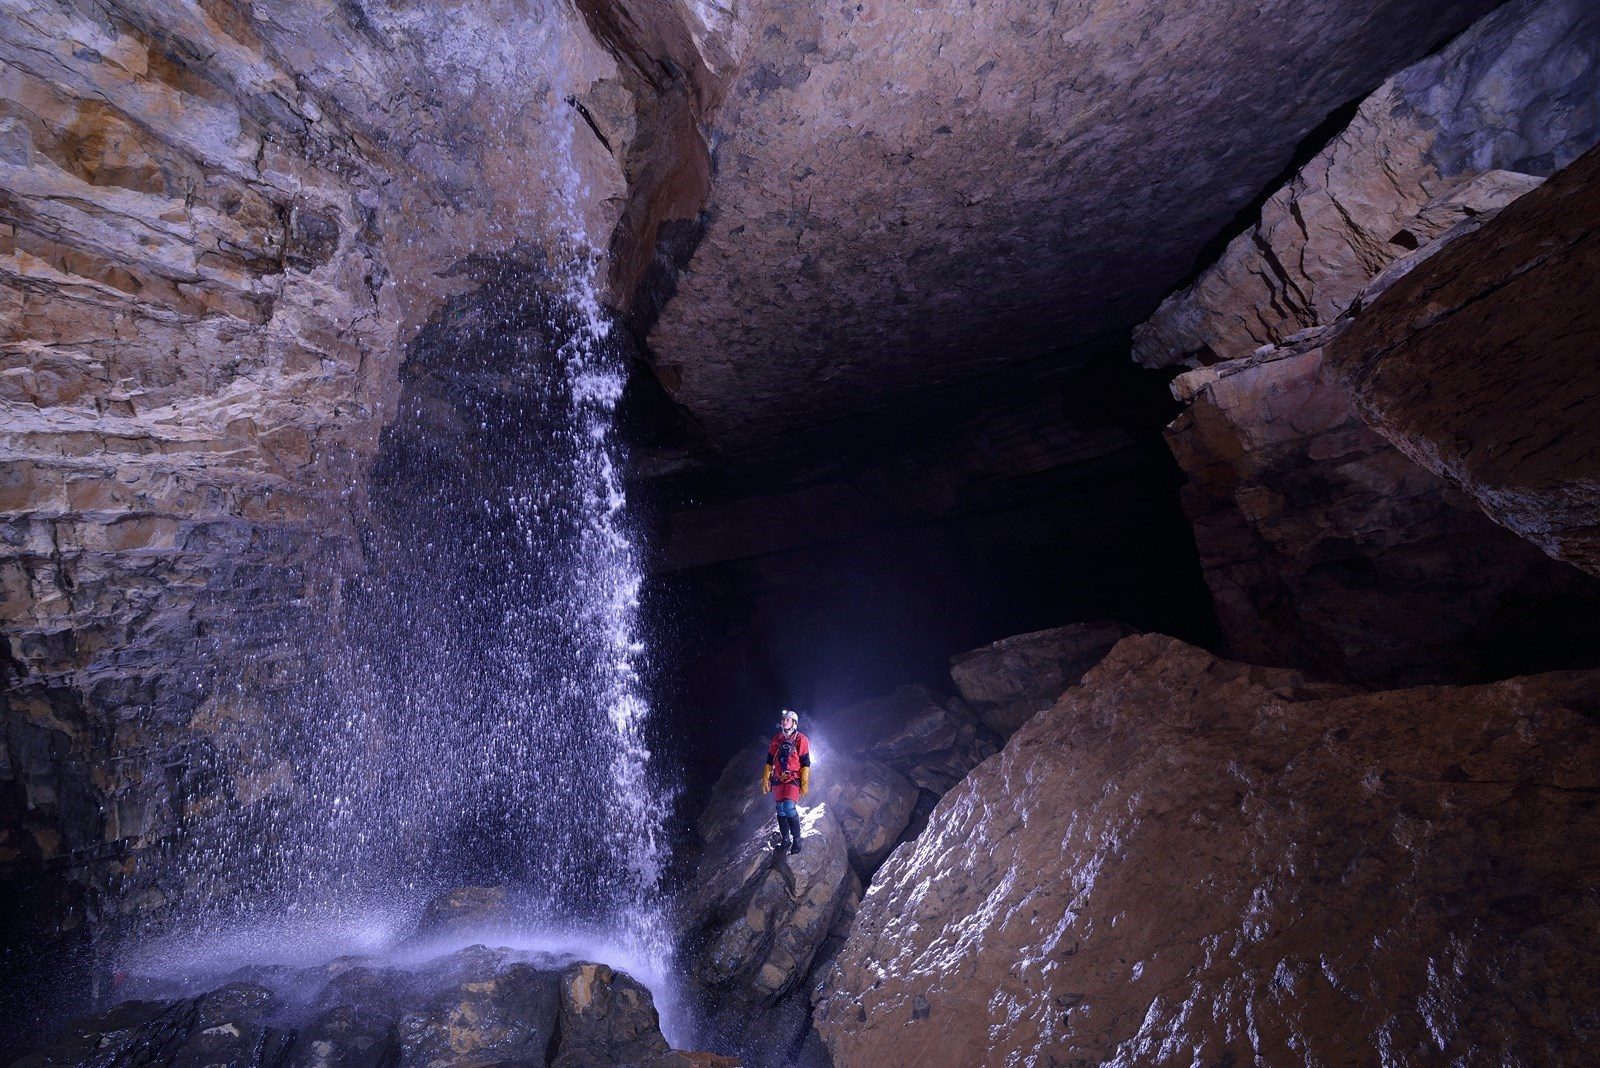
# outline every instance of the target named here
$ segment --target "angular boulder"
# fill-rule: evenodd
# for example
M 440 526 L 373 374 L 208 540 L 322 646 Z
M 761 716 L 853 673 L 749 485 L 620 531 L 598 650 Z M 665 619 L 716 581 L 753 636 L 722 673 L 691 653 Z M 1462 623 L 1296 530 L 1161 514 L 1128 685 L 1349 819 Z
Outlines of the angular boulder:
M 884 864 L 816 1001 L 815 1023 L 838 1064 L 994 1065 L 1024 1063 L 1135 1065 L 1361 1063 L 1381 1049 L 1393 1063 L 1581 1063 L 1600 1037 L 1600 998 L 1585 966 L 1600 948 L 1600 807 L 1599 672 L 1564 672 L 1475 687 L 1359 692 L 1309 681 L 1299 673 L 1234 664 L 1161 635 L 1126 638 L 1055 707 L 1036 716 L 940 803 L 926 832 Z
M 886 696 L 852 706 L 830 716 L 827 728 L 830 748 L 844 750 L 888 765 L 920 788 L 942 795 L 974 766 L 997 750 L 996 737 L 960 699 L 945 697 L 922 685 L 905 685 Z
M 1001 737 L 1008 737 L 1032 715 L 1054 704 L 1067 688 L 1077 683 L 1118 641 L 1135 633 L 1133 628 L 1115 621 L 1094 621 L 1012 636 L 952 658 L 951 676 L 959 692 L 987 726 Z
M 1600 148 L 1595 148 L 1474 232 L 1461 236 L 1368 303 L 1327 351 L 1330 367 L 1378 432 L 1410 459 L 1462 490 L 1492 519 L 1559 560 L 1600 576 L 1600 376 L 1595 357 L 1600 348 Z
M 1342 325 L 1289 344 L 1180 375 L 1173 388 L 1189 406 L 1167 429 L 1167 442 L 1188 479 L 1180 494 L 1230 654 L 1253 663 L 1292 664 L 1326 677 L 1382 686 L 1469 681 L 1594 662 L 1600 643 L 1600 585 L 1543 555 L 1484 516 L 1468 499 L 1392 445 L 1357 414 L 1349 392 L 1327 366 L 1324 341 Z
M 772 849 L 776 834 L 772 801 L 759 791 L 759 773 L 767 746 L 757 742 L 734 758 L 714 788 L 713 799 L 697 826 L 703 847 L 690 884 L 678 901 L 678 925 L 684 936 L 680 959 L 694 985 L 709 1031 L 718 1044 L 749 1052 L 753 1064 L 780 1063 L 809 1027 L 809 974 L 842 913 L 852 908 L 861 891 L 843 826 L 819 791 L 802 801 L 803 852 L 795 855 L 779 854 Z
M 1600 89 L 1600 10 L 1586 0 L 1513 0 L 1478 22 L 1443 49 L 1390 77 L 1362 103 L 1346 127 L 1263 206 L 1259 220 L 1188 286 L 1170 296 L 1135 334 L 1134 359 L 1147 366 L 1197 365 L 1246 356 L 1263 344 L 1281 345 L 1303 329 L 1332 324 L 1375 275 L 1457 222 L 1502 207 L 1600 141 L 1600 112 L 1592 103 Z

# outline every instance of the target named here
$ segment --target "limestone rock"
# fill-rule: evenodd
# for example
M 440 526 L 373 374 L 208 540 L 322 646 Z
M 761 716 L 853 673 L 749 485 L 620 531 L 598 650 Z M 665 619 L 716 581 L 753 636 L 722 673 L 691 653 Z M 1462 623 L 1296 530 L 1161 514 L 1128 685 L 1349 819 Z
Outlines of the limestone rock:
M 926 833 L 885 863 L 816 1002 L 817 1025 L 838 1064 L 994 1065 L 1029 1062 L 1110 1064 L 1345 1063 L 1381 1047 L 1395 1063 L 1578 1061 L 1598 1038 L 1596 994 L 1583 965 L 1596 951 L 1599 735 L 1592 720 L 1600 673 L 1564 672 L 1475 687 L 1360 693 L 1308 682 L 1298 673 L 1232 664 L 1164 636 L 1126 638 L 1055 707 L 1036 716 L 941 802 Z M 1506 1011 L 1526 1000 L 1539 990 L 1536 1013 Z
M 1257 663 L 1297 665 L 1322 675 L 1380 685 L 1476 680 L 1532 670 L 1590 664 L 1600 635 L 1600 586 L 1547 560 L 1490 522 L 1465 498 L 1391 445 L 1356 414 L 1348 393 L 1327 371 L 1321 333 L 1298 342 L 1179 376 L 1174 388 L 1190 405 L 1167 431 L 1168 442 L 1189 480 L 1182 492 L 1216 610 L 1233 655 Z
M 1439 52 L 1392 76 L 1362 103 L 1347 127 L 1263 205 L 1259 220 L 1188 286 L 1167 298 L 1155 315 L 1135 332 L 1134 357 L 1147 366 L 1194 365 L 1244 357 L 1263 344 L 1281 344 L 1301 329 L 1332 324 L 1379 271 L 1457 221 L 1507 204 L 1600 140 L 1600 11 L 1585 0 L 1515 0 L 1486 17 Z
M 630 977 L 601 964 L 475 946 L 455 954 L 402 967 L 374 960 L 341 959 L 321 968 L 250 969 L 253 982 L 234 982 L 195 998 L 127 1003 L 102 1015 L 77 1021 L 52 1045 L 17 1062 L 32 1068 L 110 1063 L 118 1058 L 156 1064 L 362 1068 L 394 1065 L 518 1063 L 588 1068 L 626 1064 L 644 1068 L 733 1068 L 725 1058 L 673 1051 L 662 1036 L 651 993 Z
M 986 725 L 1002 738 L 1008 737 L 1033 714 L 1054 704 L 1068 687 L 1076 684 L 1118 641 L 1136 632 L 1131 627 L 1112 621 L 1081 623 L 1009 637 L 984 647 L 954 656 L 950 673 L 961 695 L 976 711 Z
M 1600 151 L 1596 148 L 1477 230 L 1460 237 L 1365 304 L 1328 351 L 1329 364 L 1381 435 L 1417 463 L 1457 486 L 1492 518 L 1556 558 L 1600 576 L 1600 440 L 1600 378 L 1593 359 L 1600 337 Z
M 473 930 L 508 917 L 507 891 L 505 886 L 476 886 L 455 888 L 438 895 L 428 902 L 417 924 L 414 937 L 426 938 Z
M 853 870 L 866 879 L 901 840 L 918 800 L 918 788 L 887 765 L 876 761 L 856 759 L 829 751 L 826 762 L 818 765 L 813 772 L 812 802 L 825 805 L 840 825 Z
M 1041 0 L 1001 0 L 958 9 L 878 2 L 842 6 L 760 0 L 724 10 L 721 104 L 705 116 L 717 158 L 701 240 L 648 339 L 660 376 L 715 441 L 728 447 L 882 406 L 908 393 L 946 386 L 1134 324 L 1186 273 L 1200 249 L 1288 163 L 1295 144 L 1335 108 L 1429 51 L 1494 6 L 1490 1 L 1238 5 L 1217 0 L 1179 5 L 1150 0 L 1092 7 Z
M 829 717 L 831 745 L 881 762 L 898 771 L 918 787 L 941 795 L 964 776 L 972 767 L 996 751 L 995 739 L 976 714 L 959 699 L 945 697 L 922 685 L 906 685 L 884 697 L 853 705 Z
M 659 1022 L 650 993 L 638 983 L 602 964 L 580 963 L 569 966 L 559 977 L 562 998 L 558 1021 L 559 1051 L 550 1063 L 553 1068 L 603 1068 L 623 1064 L 655 1065 L 679 1067 L 659 1029 Z
M 397 1061 L 400 1049 L 392 1020 L 386 1015 L 342 1003 L 319 1014 L 298 1034 L 283 1063 L 288 1068 L 381 1068 Z
M 685 934 L 681 961 L 698 990 L 710 1027 L 725 1046 L 754 1052 L 757 1064 L 786 1053 L 807 1029 L 807 976 L 841 914 L 860 893 L 842 823 L 818 791 L 801 802 L 803 849 L 798 855 L 776 854 L 772 847 L 776 836 L 772 800 L 759 792 L 759 773 L 765 753 L 765 743 L 752 746 L 732 760 L 714 790 L 712 802 L 698 824 L 703 850 L 689 885 L 678 901 L 678 926 Z

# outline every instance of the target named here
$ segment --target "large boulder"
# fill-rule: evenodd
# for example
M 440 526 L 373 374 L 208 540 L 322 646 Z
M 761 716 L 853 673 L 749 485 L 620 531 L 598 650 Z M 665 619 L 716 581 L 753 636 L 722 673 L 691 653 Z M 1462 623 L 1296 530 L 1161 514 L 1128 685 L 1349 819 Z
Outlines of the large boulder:
M 975 709 L 985 725 L 1002 737 L 1008 737 L 1035 713 L 1052 705 L 1068 687 L 1074 685 L 1120 640 L 1136 632 L 1131 627 L 1113 620 L 1074 624 L 1010 637 L 958 655 L 951 660 L 951 675 L 961 696 Z
M 1339 326 L 1250 356 L 1183 374 L 1173 385 L 1188 407 L 1169 427 L 1166 438 L 1188 480 L 1180 494 L 1230 654 L 1253 663 L 1294 665 L 1331 677 L 1384 686 L 1469 681 L 1594 662 L 1600 639 L 1600 585 L 1555 562 L 1486 518 L 1465 496 L 1394 447 L 1362 419 L 1325 361 L 1325 338 Z
M 1246 356 L 1263 344 L 1281 345 L 1302 330 L 1334 323 L 1375 275 L 1463 218 L 1480 215 L 1513 201 L 1600 140 L 1600 9 L 1586 0 L 1515 0 L 1486 17 L 1439 52 L 1392 76 L 1362 103 L 1346 127 L 1263 205 L 1259 219 L 1192 283 L 1169 297 L 1135 335 L 1134 358 L 1147 366 L 1195 365 Z
M 1392 1063 L 1578 1063 L 1600 1038 L 1600 1000 L 1585 964 L 1600 950 L 1600 812 L 1592 801 L 1600 786 L 1600 672 L 1558 673 L 1469 688 L 1358 692 L 1309 681 L 1298 673 L 1234 664 L 1164 636 L 1126 638 L 1055 707 L 1036 716 L 941 802 L 925 834 L 884 864 L 816 1001 L 816 1024 L 838 1064 L 992 1065 L 1026 1063 L 1135 1065 L 1361 1063 L 1381 1049 Z
M 829 746 L 879 761 L 898 771 L 919 788 L 941 795 L 961 779 L 971 768 L 997 750 L 996 737 L 961 699 L 945 697 L 922 685 L 904 685 L 888 695 L 851 706 L 830 716 L 826 725 Z
M 241 1068 L 381 1068 L 385 1066 L 513 1063 L 589 1068 L 627 1064 L 645 1068 L 709 1068 L 720 1060 L 672 1050 L 661 1033 L 651 993 L 632 978 L 602 964 L 475 946 L 448 956 L 405 965 L 381 959 L 341 958 L 319 968 L 250 968 L 237 980 L 200 996 L 128 1003 L 103 1014 L 76 1021 L 51 1045 L 16 1062 L 27 1068 L 123 1063 L 200 1066 L 226 1064 Z
M 690 883 L 678 900 L 678 925 L 683 934 L 682 965 L 695 990 L 712 1042 L 742 1052 L 755 1064 L 781 1063 L 809 1029 L 809 977 L 819 954 L 862 892 L 842 823 L 818 792 L 802 802 L 803 852 L 790 856 L 773 849 L 776 835 L 772 801 L 757 785 L 767 743 L 760 741 L 735 756 L 714 788 L 712 801 L 698 823 L 701 852 Z M 820 763 L 815 773 L 819 782 L 829 772 Z
M 1371 300 L 1328 348 L 1329 365 L 1380 434 L 1412 460 L 1466 493 L 1489 517 L 1556 558 L 1600 576 L 1600 374 L 1595 357 L 1600 348 L 1600 152 L 1597 147 L 1474 232 L 1461 236 Z

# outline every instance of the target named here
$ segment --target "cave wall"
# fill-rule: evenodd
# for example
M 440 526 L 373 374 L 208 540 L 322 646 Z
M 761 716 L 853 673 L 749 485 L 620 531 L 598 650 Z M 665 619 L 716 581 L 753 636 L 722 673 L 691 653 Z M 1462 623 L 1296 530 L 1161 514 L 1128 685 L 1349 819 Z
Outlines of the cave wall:
M 1182 493 L 1221 625 L 1233 654 L 1255 662 L 1309 667 L 1331 677 L 1382 685 L 1481 679 L 1593 662 L 1600 622 L 1600 586 L 1489 521 L 1471 494 L 1431 470 L 1418 447 L 1400 450 L 1326 359 L 1392 287 L 1473 258 L 1475 274 L 1496 270 L 1499 252 L 1451 250 L 1536 195 L 1545 177 L 1600 140 L 1600 18 L 1590 5 L 1546 0 L 1507 4 L 1439 52 L 1390 78 L 1289 182 L 1267 199 L 1258 218 L 1189 286 L 1172 295 L 1134 337 L 1134 359 L 1151 366 L 1190 366 L 1172 385 L 1185 410 L 1168 430 L 1168 441 L 1189 479 Z M 1569 338 L 1584 334 L 1558 306 L 1581 306 L 1570 267 L 1560 274 L 1565 291 L 1540 294 L 1538 317 Z M 1445 345 L 1432 366 L 1439 379 L 1458 382 L 1455 350 Z M 1550 367 L 1542 385 L 1515 394 L 1550 396 L 1559 373 Z M 1551 364 L 1572 363 L 1572 343 Z
M 1366 305 L 1329 347 L 1329 366 L 1378 433 L 1415 463 L 1447 481 L 1497 523 L 1550 555 L 1593 575 L 1600 574 L 1600 448 L 1600 387 L 1595 356 L 1600 348 L 1600 149 L 1592 149 L 1541 186 L 1414 268 Z
M 447 12 L 334 3 L 130 3 L 10 3 L 0 15 L 0 512 L 6 697 L 0 771 L 0 881 L 4 887 L 8 968 L 53 928 L 77 933 L 118 913 L 158 912 L 180 888 L 133 894 L 140 858 L 219 806 L 251 805 L 292 786 L 293 769 L 264 769 L 247 755 L 301 672 L 312 633 L 336 627 L 342 579 L 362 567 L 355 529 L 380 432 L 395 410 L 405 343 L 451 297 L 477 284 L 463 264 L 506 254 L 539 266 L 575 238 L 604 248 L 627 207 L 627 161 L 647 156 L 631 139 L 637 103 L 617 58 L 572 12 L 490 4 Z
M 705 119 L 714 159 L 703 236 L 648 340 L 665 386 L 719 445 L 739 447 L 903 402 L 912 394 L 954 386 L 1133 326 L 1183 277 L 1202 248 L 1290 161 L 1296 144 L 1335 109 L 1450 38 L 1495 5 L 1494 0 L 1397 0 L 1322 4 L 1143 1 L 1115 4 L 1014 0 L 946 8 L 873 0 L 840 5 L 818 0 L 758 0 L 719 11 L 702 39 L 724 88 Z

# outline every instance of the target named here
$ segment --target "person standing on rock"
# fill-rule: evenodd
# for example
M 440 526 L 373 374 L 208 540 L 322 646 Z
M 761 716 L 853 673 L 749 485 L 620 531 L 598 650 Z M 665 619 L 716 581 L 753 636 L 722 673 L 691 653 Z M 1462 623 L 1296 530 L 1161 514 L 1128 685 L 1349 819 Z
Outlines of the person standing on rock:
M 809 739 L 798 730 L 798 715 L 793 711 L 785 709 L 780 713 L 780 731 L 772 739 L 762 775 L 762 791 L 771 793 L 775 801 L 780 834 L 779 851 L 797 855 L 801 850 L 801 825 L 796 802 L 808 792 L 811 761 Z

